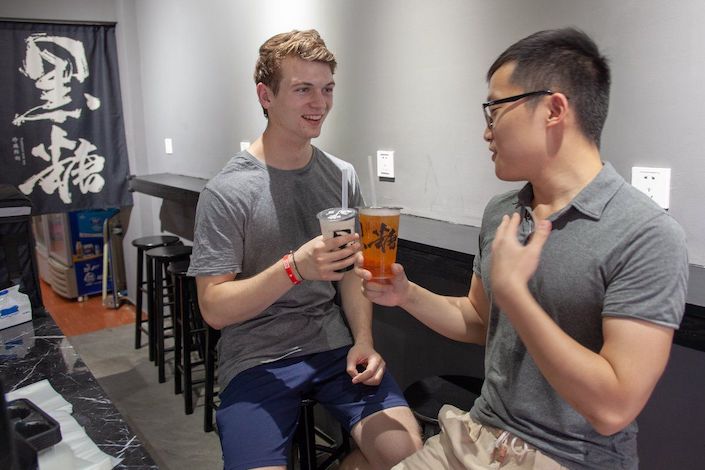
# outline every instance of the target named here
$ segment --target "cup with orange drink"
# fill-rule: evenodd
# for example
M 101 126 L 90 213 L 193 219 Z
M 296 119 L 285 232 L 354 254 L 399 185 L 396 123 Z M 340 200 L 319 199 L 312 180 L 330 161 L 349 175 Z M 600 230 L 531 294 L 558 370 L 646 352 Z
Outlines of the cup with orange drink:
M 363 268 L 371 272 L 373 282 L 389 282 L 393 276 L 391 269 L 392 264 L 396 262 L 397 245 L 400 215 L 400 207 L 365 207 L 358 210 L 361 233 L 362 252 L 364 259 Z

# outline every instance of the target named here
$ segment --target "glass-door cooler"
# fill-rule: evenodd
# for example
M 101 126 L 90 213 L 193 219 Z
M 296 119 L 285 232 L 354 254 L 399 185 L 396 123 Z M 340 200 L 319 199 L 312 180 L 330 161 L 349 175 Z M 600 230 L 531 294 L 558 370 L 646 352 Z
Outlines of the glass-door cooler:
M 101 292 L 103 279 L 103 252 L 104 248 L 103 229 L 104 222 L 116 213 L 118 209 L 88 210 L 44 215 L 46 235 L 46 250 L 48 254 L 48 272 L 46 280 L 57 293 L 68 298 L 77 298 Z M 108 290 L 112 289 L 110 276 L 107 285 Z M 38 225 L 42 226 L 42 222 L 35 224 L 35 233 Z

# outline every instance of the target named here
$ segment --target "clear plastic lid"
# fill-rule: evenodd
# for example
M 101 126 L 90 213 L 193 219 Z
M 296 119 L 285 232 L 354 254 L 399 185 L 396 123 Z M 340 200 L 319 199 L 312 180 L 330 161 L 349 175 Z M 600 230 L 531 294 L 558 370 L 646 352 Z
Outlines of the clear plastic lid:
M 346 220 L 355 217 L 356 213 L 356 210 L 351 208 L 330 208 L 322 211 L 317 214 L 318 219 L 324 219 L 334 221 Z

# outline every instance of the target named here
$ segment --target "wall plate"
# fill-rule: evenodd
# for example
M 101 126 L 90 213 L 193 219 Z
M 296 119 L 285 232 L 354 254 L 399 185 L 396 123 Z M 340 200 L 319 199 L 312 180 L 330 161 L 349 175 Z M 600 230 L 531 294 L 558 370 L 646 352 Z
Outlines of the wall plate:
M 668 210 L 670 202 L 670 184 L 671 168 L 632 167 L 631 184 L 648 196 L 663 208 Z
M 395 176 L 394 173 L 394 151 L 382 150 L 377 150 L 377 176 L 382 180 L 393 180 Z

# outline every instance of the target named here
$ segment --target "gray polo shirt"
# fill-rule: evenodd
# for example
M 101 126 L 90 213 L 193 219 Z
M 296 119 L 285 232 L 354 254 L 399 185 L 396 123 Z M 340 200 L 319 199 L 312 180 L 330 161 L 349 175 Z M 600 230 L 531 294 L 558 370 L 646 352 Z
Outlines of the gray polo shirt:
M 630 185 L 607 163 L 596 177 L 565 208 L 549 216 L 553 229 L 543 249 L 539 266 L 529 285 L 531 293 L 546 312 L 571 337 L 594 352 L 599 352 L 603 344 L 602 321 L 605 316 L 640 319 L 677 329 L 683 315 L 687 285 L 688 265 L 684 232 L 674 220 L 651 200 Z M 636 444 L 637 425 L 635 421 L 622 431 L 608 437 L 599 435 L 585 419 L 557 394 L 544 378 L 509 321 L 496 304 L 492 303 L 485 358 L 486 377 L 481 396 L 470 411 L 473 418 L 483 423 L 510 431 L 570 468 L 583 469 L 633 469 L 638 467 Z M 479 240 L 479 255 L 475 258 L 474 271 L 481 277 L 488 299 L 492 299 L 490 272 L 490 247 L 503 215 L 518 212 L 525 215 L 533 197 L 532 185 L 528 184 L 522 189 L 495 197 L 488 204 L 484 214 Z M 530 217 L 524 216 L 520 227 L 520 236 L 523 240 L 532 230 Z

